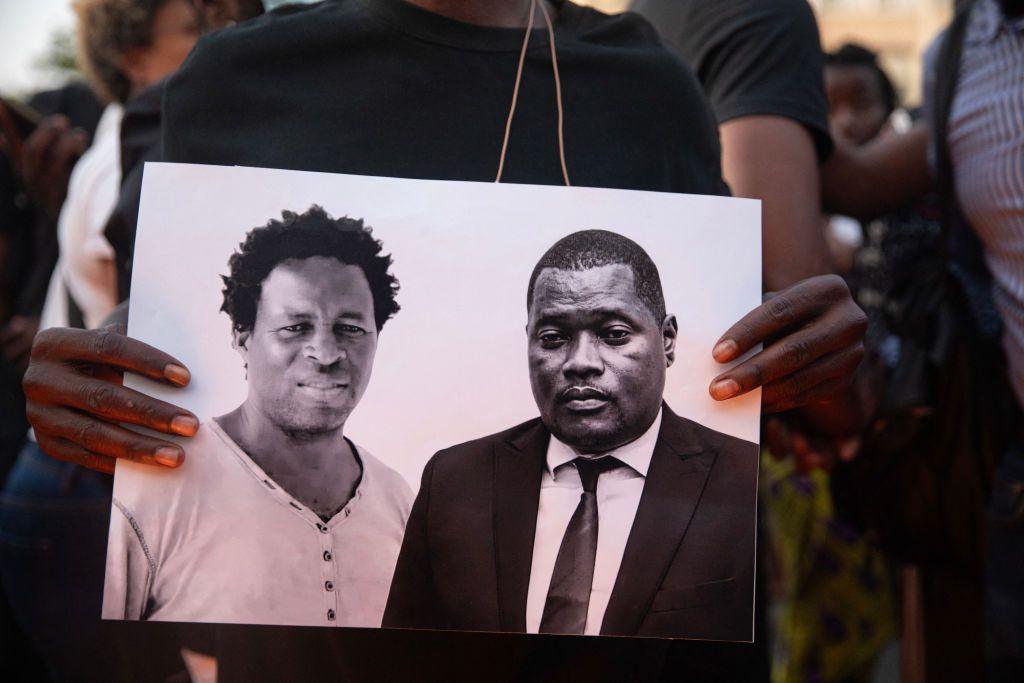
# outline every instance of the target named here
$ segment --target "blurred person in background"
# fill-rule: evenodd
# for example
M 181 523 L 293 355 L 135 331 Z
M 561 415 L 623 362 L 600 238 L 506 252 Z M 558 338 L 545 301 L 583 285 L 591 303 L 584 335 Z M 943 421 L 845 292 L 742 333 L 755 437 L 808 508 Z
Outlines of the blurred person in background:
M 43 205 L 43 211 L 57 222 L 61 259 L 52 276 L 42 317 L 44 326 L 98 326 L 117 304 L 118 292 L 113 250 L 102 233 L 121 191 L 122 109 L 179 67 L 205 28 L 222 26 L 242 18 L 236 12 L 252 3 L 245 0 L 206 1 L 178 0 L 79 0 L 73 4 L 77 21 L 78 59 L 83 72 L 107 105 L 92 146 L 67 177 L 59 178 L 67 148 L 79 151 L 81 134 L 58 119 L 47 120 L 25 143 L 23 167 L 38 170 L 23 176 Z M 131 678 L 131 660 L 143 657 L 148 672 L 184 669 L 175 647 L 146 647 L 146 652 L 120 659 L 118 648 L 98 659 L 94 656 L 101 644 L 111 640 L 99 619 L 111 491 L 110 479 L 68 463 L 60 463 L 42 455 L 34 441 L 28 442 L 5 483 L 0 508 L 0 579 L 16 620 L 53 680 L 102 680 Z M 24 332 L 31 339 L 37 322 L 28 320 Z
M 68 194 L 58 220 L 59 259 L 50 284 L 41 322 L 43 328 L 55 326 L 96 327 L 113 309 L 117 302 L 116 280 L 113 264 L 113 253 L 102 232 L 119 192 L 121 151 L 119 141 L 123 107 L 130 98 L 176 69 L 198 38 L 201 17 L 190 0 L 127 0 L 115 1 L 77 0 L 73 5 L 77 18 L 78 51 L 83 71 L 107 105 L 92 147 L 78 163 L 70 179 Z
M 889 675 L 895 674 L 895 640 L 899 634 L 897 589 L 887 559 L 841 503 L 871 493 L 848 486 L 844 473 L 845 462 L 817 468 L 783 450 L 762 461 L 762 498 L 771 541 L 776 595 L 773 669 L 775 681 L 868 681 L 878 674 L 880 664 Z M 862 248 L 866 231 L 856 219 L 838 216 L 826 217 L 825 228 L 836 264 L 846 276 L 857 301 L 868 314 L 870 323 L 866 338 L 867 366 L 887 349 L 882 348 L 891 338 L 884 328 L 883 303 L 887 288 L 890 244 L 904 246 L 904 235 L 910 233 L 912 241 L 928 223 L 912 208 L 870 223 L 868 244 Z M 829 125 L 833 139 L 840 145 L 865 145 L 888 128 L 897 103 L 895 90 L 872 51 L 849 43 L 825 56 L 825 87 L 829 105 Z M 872 381 L 862 383 L 859 396 L 866 407 L 878 402 L 869 392 L 875 390 L 880 380 L 865 372 Z M 858 440 L 845 441 L 845 457 L 853 457 Z M 785 427 L 773 422 L 768 429 L 770 435 Z M 930 227 L 933 241 L 937 228 L 933 222 Z M 799 438 L 808 439 L 808 429 Z
M 826 231 L 834 261 L 850 285 L 859 304 L 869 316 L 868 346 L 885 368 L 894 368 L 899 350 L 898 338 L 888 330 L 885 308 L 894 277 L 920 256 L 934 250 L 941 228 L 941 207 L 933 192 L 865 223 L 847 216 L 829 215 Z M 892 81 L 879 63 L 876 52 L 857 44 L 848 43 L 825 55 L 825 82 L 829 105 L 829 123 L 833 138 L 840 146 L 855 148 L 863 147 L 880 137 L 904 135 L 922 116 L 920 106 L 909 111 L 899 107 L 899 99 Z
M 881 133 L 897 106 L 896 90 L 886 73 L 879 67 L 875 53 L 859 45 L 849 43 L 825 56 L 825 85 L 829 108 L 829 125 L 834 141 L 853 146 L 865 145 Z M 826 218 L 825 232 L 833 262 L 840 274 L 848 274 L 853 266 L 854 253 L 865 243 L 864 229 L 859 221 L 843 215 L 831 215 Z
M 21 448 L 28 426 L 24 412 L 24 398 L 20 385 L 57 250 L 54 225 L 72 168 L 93 136 L 102 112 L 102 106 L 90 87 L 80 82 L 73 82 L 58 89 L 39 93 L 29 98 L 19 126 L 17 115 L 7 109 L 12 106 L 0 100 L 0 483 L 6 475 Z M 58 132 L 66 131 L 65 144 L 50 149 L 46 164 L 31 163 L 42 159 L 34 150 L 42 139 Z M 40 121 L 24 121 L 29 116 L 46 116 Z M 28 141 L 34 146 L 26 152 Z
M 24 323 L 38 318 L 43 302 L 47 278 L 54 262 L 56 249 L 51 218 L 26 192 L 21 153 L 29 126 L 20 126 L 4 110 L 8 104 L 0 102 L 0 329 L 0 456 L 0 483 L 6 477 L 25 441 L 28 425 L 25 414 L 25 399 L 21 389 L 21 380 L 28 358 L 31 336 L 23 334 Z M 40 123 L 81 131 L 44 172 L 57 176 L 51 186 L 66 186 L 68 173 L 81 152 L 81 142 L 92 137 L 102 111 L 102 106 L 89 87 L 77 81 L 57 89 L 39 93 L 28 99 L 29 114 L 56 117 Z M 14 680 L 38 680 L 46 678 L 45 666 L 32 652 L 25 636 L 15 623 L 5 596 L 0 592 L 0 666 Z M 0 542 L 18 552 L 19 539 L 0 538 Z
M 825 55 L 824 79 L 829 109 L 828 117 L 832 139 L 855 146 L 865 145 L 881 133 L 898 104 L 896 91 L 889 77 L 879 65 L 876 53 L 858 44 L 846 43 L 838 49 Z
M 903 136 L 884 136 L 860 149 L 843 145 L 825 167 L 823 190 L 827 207 L 866 220 L 907 203 L 937 182 L 943 229 L 933 253 L 914 261 L 891 296 L 893 320 L 901 326 L 899 361 L 893 371 L 902 381 L 888 383 L 884 424 L 875 424 L 890 444 L 875 442 L 883 457 L 864 444 L 863 479 L 874 482 L 872 499 L 862 506 L 867 520 L 900 556 L 921 568 L 916 594 L 923 618 L 923 680 L 973 680 L 987 663 L 989 681 L 1024 679 L 1024 489 L 1024 442 L 1019 414 L 1024 397 L 1024 132 L 1024 3 L 1020 0 L 977 0 L 961 4 L 954 20 L 925 56 L 924 120 Z M 893 427 L 903 428 L 902 447 L 895 433 Z

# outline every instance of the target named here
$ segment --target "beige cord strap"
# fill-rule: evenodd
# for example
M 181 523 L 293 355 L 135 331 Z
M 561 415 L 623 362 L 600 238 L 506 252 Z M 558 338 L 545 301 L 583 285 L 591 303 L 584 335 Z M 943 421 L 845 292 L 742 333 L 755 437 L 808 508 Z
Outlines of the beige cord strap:
M 512 99 L 507 119 L 496 178 L 494 182 L 501 182 L 507 151 L 512 123 L 517 104 L 526 53 L 533 25 L 538 0 L 531 0 L 530 10 L 523 42 L 520 53 Z M 564 119 L 560 80 L 557 60 L 553 25 L 543 0 L 541 0 L 541 11 L 547 28 L 555 82 L 557 113 L 557 132 L 559 157 L 565 186 L 571 185 L 567 168 L 564 145 L 563 123 Z
M 563 106 L 559 72 L 557 60 L 553 25 L 545 5 L 542 0 L 541 7 L 544 20 L 547 26 L 556 92 L 557 118 L 557 133 L 559 149 L 559 157 L 565 185 L 571 187 L 566 161 L 564 145 L 563 124 Z

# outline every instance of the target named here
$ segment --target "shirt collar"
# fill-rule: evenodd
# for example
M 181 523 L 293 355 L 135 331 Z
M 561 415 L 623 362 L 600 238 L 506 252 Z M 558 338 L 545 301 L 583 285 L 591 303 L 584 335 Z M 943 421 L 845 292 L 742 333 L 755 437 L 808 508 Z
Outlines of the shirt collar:
M 1002 9 L 998 0 L 978 0 L 971 10 L 971 16 L 965 37 L 965 42 L 969 44 L 987 43 L 994 41 L 1003 30 L 1018 33 L 1024 32 L 1024 18 L 1018 17 L 1011 19 L 1004 16 Z
M 646 478 L 657 440 L 662 419 L 662 410 L 660 408 L 654 421 L 645 433 L 637 439 L 607 453 L 598 454 L 601 456 L 612 455 Z M 572 448 L 552 435 L 549 441 L 546 461 L 548 472 L 553 478 L 556 469 L 560 466 L 570 462 L 580 456 Z

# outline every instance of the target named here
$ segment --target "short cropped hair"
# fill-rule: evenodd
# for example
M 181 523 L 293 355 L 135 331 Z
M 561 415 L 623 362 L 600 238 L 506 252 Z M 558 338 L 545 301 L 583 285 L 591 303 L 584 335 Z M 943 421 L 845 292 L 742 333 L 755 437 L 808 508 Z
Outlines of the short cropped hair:
M 663 322 L 666 316 L 665 300 L 658 270 L 646 251 L 635 242 L 619 234 L 610 231 L 593 229 L 573 233 L 559 240 L 543 255 L 534 268 L 529 281 L 527 296 L 528 311 L 532 305 L 535 283 L 542 271 L 547 268 L 577 271 L 581 271 L 609 265 L 621 264 L 630 267 L 634 275 L 634 285 L 637 296 L 658 322 Z
M 153 41 L 153 26 L 157 11 L 171 0 L 75 0 L 73 6 L 77 19 L 77 56 L 80 67 L 91 85 L 105 102 L 125 103 L 131 94 L 132 84 L 123 67 L 125 56 L 131 49 L 148 47 Z
M 320 256 L 336 258 L 341 263 L 360 267 L 365 275 L 372 293 L 376 328 L 379 332 L 386 321 L 401 309 L 396 300 L 400 282 L 389 272 L 392 261 L 391 255 L 382 254 L 382 243 L 372 237 L 372 229 L 361 220 L 345 217 L 334 219 L 321 206 L 314 205 L 303 214 L 283 211 L 281 220 L 272 219 L 266 225 L 252 229 L 229 260 L 229 275 L 221 277 L 224 283 L 222 311 L 228 313 L 235 331 L 250 331 L 255 323 L 262 284 L 275 267 L 288 259 L 305 259 Z
M 853 43 L 846 43 L 837 50 L 825 54 L 825 66 L 838 68 L 863 66 L 867 68 L 873 72 L 878 83 L 883 99 L 883 103 L 887 114 L 891 114 L 898 105 L 898 97 L 894 85 L 889 77 L 879 64 L 877 53 L 863 46 Z

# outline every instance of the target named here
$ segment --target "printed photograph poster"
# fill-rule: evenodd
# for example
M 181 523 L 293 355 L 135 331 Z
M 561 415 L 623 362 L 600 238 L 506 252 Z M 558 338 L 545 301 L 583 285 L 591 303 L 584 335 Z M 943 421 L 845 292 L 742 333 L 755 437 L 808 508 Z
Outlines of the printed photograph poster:
M 756 494 L 760 393 L 718 404 L 708 396 L 709 381 L 725 370 L 710 354 L 720 335 L 761 301 L 760 203 L 753 200 L 637 191 L 383 178 L 235 167 L 147 164 L 134 260 L 128 333 L 180 359 L 193 374 L 187 388 L 175 388 L 128 374 L 126 385 L 194 412 L 202 425 L 194 437 L 173 437 L 186 457 L 177 469 L 121 462 L 117 463 L 102 615 L 107 619 L 602 635 L 752 641 L 753 635 Z

